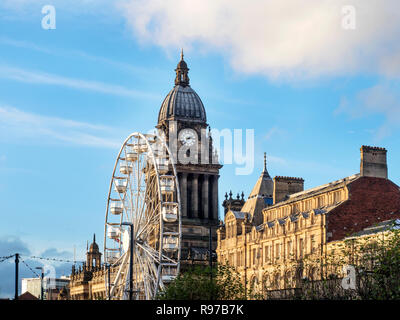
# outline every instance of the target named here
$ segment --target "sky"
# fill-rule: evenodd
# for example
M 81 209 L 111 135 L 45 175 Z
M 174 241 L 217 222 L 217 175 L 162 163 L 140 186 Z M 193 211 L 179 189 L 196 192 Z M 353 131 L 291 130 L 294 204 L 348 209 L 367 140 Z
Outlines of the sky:
M 95 232 L 101 249 L 108 188 L 118 150 L 127 136 L 134 131 L 146 132 L 155 127 L 161 102 L 174 85 L 175 70 L 182 47 L 190 70 L 191 86 L 203 100 L 210 126 L 217 129 L 253 129 L 255 137 L 254 170 L 248 175 L 235 175 L 238 164 L 226 164 L 221 171 L 219 190 L 221 203 L 226 192 L 249 194 L 263 167 L 263 152 L 267 153 L 269 175 L 303 177 L 306 190 L 359 172 L 361 144 L 388 148 L 388 176 L 396 185 L 400 183 L 400 44 L 400 3 L 396 0 L 377 1 L 347 0 L 289 0 L 271 1 L 215 0 L 1 0 L 0 8 L 0 257 L 20 252 L 30 267 L 43 266 L 42 262 L 29 257 L 38 256 L 72 260 L 76 250 L 76 259 L 83 260 L 87 241 L 91 241 Z M 0 264 L 0 297 L 13 296 L 13 263 L 9 260 Z M 55 28 L 46 28 L 46 4 L 55 8 Z M 70 264 L 59 262 L 56 275 L 69 274 Z M 21 278 L 34 276 L 26 266 L 21 264 Z

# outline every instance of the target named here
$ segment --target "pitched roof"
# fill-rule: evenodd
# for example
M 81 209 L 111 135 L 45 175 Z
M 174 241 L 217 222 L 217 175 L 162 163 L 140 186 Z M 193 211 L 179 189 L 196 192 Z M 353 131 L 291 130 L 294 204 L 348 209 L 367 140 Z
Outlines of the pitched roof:
M 25 292 L 18 297 L 19 300 L 39 300 L 36 296 L 32 295 L 29 291 L 27 291 Z
M 289 195 L 286 200 L 284 200 L 275 204 L 268 209 L 282 206 L 292 202 L 307 198 L 328 191 L 336 189 L 344 185 L 344 184 L 348 184 L 360 178 L 360 174 L 354 174 L 354 175 L 338 180 L 319 186 L 299 192 Z
M 270 176 L 265 166 L 264 169 L 253 188 L 247 200 L 240 211 L 248 213 L 256 220 L 254 221 L 260 223 L 262 220 L 262 210 L 266 207 L 267 203 L 266 204 L 266 199 L 273 197 L 273 181 Z

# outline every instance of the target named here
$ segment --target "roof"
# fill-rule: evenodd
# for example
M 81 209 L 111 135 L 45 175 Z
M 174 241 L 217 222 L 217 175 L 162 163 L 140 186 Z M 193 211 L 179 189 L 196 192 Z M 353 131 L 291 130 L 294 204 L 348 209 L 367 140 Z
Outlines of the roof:
M 39 300 L 36 296 L 32 295 L 29 291 L 24 292 L 26 293 L 21 294 L 18 298 L 20 300 Z
M 164 100 L 161 106 L 159 113 L 158 121 L 159 123 L 164 120 L 176 119 L 185 120 L 193 120 L 197 121 L 206 122 L 206 114 L 204 106 L 200 98 L 194 90 L 189 86 L 184 87 L 180 85 L 176 85 L 168 94 Z
M 360 174 L 354 174 L 354 175 L 338 180 L 316 187 L 292 194 L 288 196 L 286 200 L 279 202 L 269 208 L 275 208 L 302 199 L 317 195 L 318 194 L 338 188 L 344 185 L 352 182 L 360 178 Z
M 267 206 L 266 199 L 273 197 L 273 181 L 270 176 L 265 166 L 264 169 L 253 188 L 247 200 L 240 211 L 248 213 L 254 218 L 261 221 L 255 221 L 261 224 L 262 216 L 262 210 Z
M 387 231 L 393 228 L 397 228 L 398 229 L 400 224 L 400 220 L 398 219 L 393 219 L 389 220 L 383 221 L 371 226 L 367 227 L 360 231 L 353 234 L 349 237 L 347 239 L 351 238 L 356 237 L 374 234 L 382 232 Z
M 231 211 L 234 215 L 236 219 L 240 219 L 244 220 L 245 219 L 246 213 L 237 211 L 232 211 L 231 209 Z

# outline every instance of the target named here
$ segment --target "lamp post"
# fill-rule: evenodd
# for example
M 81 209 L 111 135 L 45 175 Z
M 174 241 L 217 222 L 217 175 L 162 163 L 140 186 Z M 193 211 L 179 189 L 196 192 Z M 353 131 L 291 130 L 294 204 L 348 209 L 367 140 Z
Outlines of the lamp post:
M 43 291 L 43 284 L 44 272 L 43 267 L 36 267 L 35 269 L 41 270 L 41 279 L 40 277 L 41 281 L 41 300 L 45 300 L 42 298 L 44 298 L 43 296 L 44 292 Z
M 106 265 L 107 270 L 108 284 L 108 300 L 111 300 L 111 291 L 110 276 L 110 268 L 111 266 L 108 262 Z
M 129 276 L 129 281 L 130 285 L 129 292 L 129 300 L 134 300 L 132 299 L 133 297 L 133 246 L 134 242 L 133 231 L 133 224 L 128 222 L 123 222 L 122 225 L 129 226 L 130 230 L 130 262 L 129 271 L 130 269 Z

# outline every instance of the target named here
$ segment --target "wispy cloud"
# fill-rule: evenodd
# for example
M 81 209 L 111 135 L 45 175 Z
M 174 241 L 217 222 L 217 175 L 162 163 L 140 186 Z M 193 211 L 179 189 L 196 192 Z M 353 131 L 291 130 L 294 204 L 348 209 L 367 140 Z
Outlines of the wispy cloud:
M 119 70 L 133 74 L 155 74 L 159 71 L 153 67 L 150 69 L 145 67 L 133 65 L 129 63 L 118 61 L 105 57 L 96 55 L 80 50 L 72 50 L 68 49 L 52 48 L 38 45 L 29 41 L 13 39 L 5 36 L 0 36 L 0 45 L 9 46 L 25 49 L 51 55 L 71 58 L 72 57 L 81 58 L 87 61 L 93 61 L 93 62 L 106 64 L 119 69 Z
M 270 140 L 272 137 L 281 136 L 286 132 L 282 129 L 276 126 L 272 126 L 267 132 L 264 137 L 266 140 Z
M 27 112 L 8 106 L 0 106 L 0 139 L 7 141 L 26 139 L 29 141 L 57 143 L 62 143 L 74 145 L 93 147 L 112 148 L 116 148 L 120 147 L 121 140 L 109 138 L 111 134 L 114 130 L 110 127 L 54 117 L 45 116 Z
M 84 80 L 56 75 L 42 72 L 26 70 L 24 69 L 0 65 L 0 77 L 21 82 L 42 85 L 49 85 L 62 86 L 80 90 L 84 90 L 120 96 L 135 97 L 133 98 L 159 99 L 160 96 L 128 88 L 119 85 L 109 84 L 101 82 Z
M 375 142 L 378 142 L 391 134 L 393 130 L 400 128 L 400 81 L 388 81 L 379 83 L 371 87 L 360 91 L 353 96 L 349 97 L 343 97 L 339 106 L 334 112 L 337 115 L 343 113 L 348 115 L 353 118 L 361 118 L 376 115 L 381 115 L 383 118 L 383 122 L 378 129 L 370 132 L 374 135 Z

